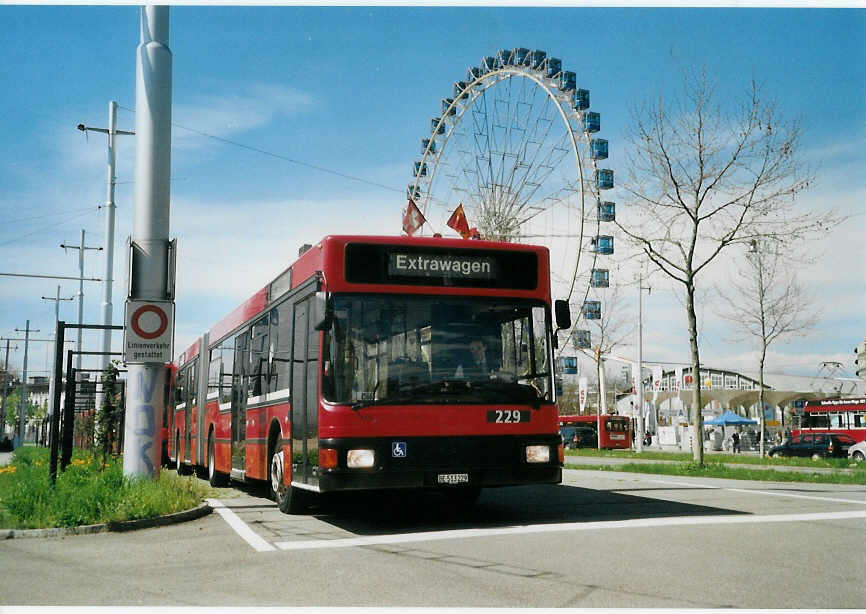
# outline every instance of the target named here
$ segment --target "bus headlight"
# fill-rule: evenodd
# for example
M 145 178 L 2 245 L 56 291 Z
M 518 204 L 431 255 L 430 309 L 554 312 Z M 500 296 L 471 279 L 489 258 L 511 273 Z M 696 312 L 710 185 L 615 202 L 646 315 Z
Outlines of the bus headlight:
M 365 449 L 356 449 L 352 450 L 349 450 L 347 456 L 347 468 L 369 468 L 374 467 L 375 455 L 373 450 Z
M 526 447 L 526 459 L 527 463 L 546 463 L 550 462 L 550 447 L 546 445 L 531 445 Z

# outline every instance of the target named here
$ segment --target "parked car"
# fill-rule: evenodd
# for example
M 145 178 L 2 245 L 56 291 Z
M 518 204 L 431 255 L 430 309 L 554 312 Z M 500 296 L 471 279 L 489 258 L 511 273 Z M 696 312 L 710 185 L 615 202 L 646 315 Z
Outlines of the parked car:
M 848 435 L 831 433 L 804 433 L 791 439 L 780 445 L 774 446 L 767 452 L 770 457 L 778 456 L 823 458 L 830 457 L 847 457 L 851 446 L 855 445 L 857 441 Z
M 865 440 L 851 446 L 848 450 L 848 457 L 858 462 L 863 461 L 866 457 L 866 440 Z

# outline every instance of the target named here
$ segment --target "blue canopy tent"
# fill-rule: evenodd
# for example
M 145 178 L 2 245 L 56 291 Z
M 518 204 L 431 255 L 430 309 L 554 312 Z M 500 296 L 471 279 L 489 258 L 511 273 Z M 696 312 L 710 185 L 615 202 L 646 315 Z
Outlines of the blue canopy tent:
M 716 418 L 705 420 L 703 425 L 739 426 L 737 425 L 753 425 L 758 424 L 756 420 L 751 419 L 740 416 L 729 410 L 727 410 Z
M 703 424 L 706 426 L 723 426 L 723 432 L 711 438 L 713 449 L 718 451 L 722 449 L 723 445 L 723 438 L 725 440 L 724 427 L 730 426 L 753 425 L 757 424 L 756 420 L 743 417 L 729 410 L 727 410 L 716 418 L 705 420 Z

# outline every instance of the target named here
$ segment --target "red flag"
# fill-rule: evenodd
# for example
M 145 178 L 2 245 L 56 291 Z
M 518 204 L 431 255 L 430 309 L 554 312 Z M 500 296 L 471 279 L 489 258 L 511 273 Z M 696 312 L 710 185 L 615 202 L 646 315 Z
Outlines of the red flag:
M 415 204 L 413 200 L 410 199 L 403 218 L 403 230 L 407 235 L 412 236 L 426 221 L 424 216 Z
M 447 226 L 448 226 L 454 229 L 460 234 L 462 238 L 466 239 L 471 236 L 470 228 L 464 212 L 461 202 L 455 210 L 447 222 Z

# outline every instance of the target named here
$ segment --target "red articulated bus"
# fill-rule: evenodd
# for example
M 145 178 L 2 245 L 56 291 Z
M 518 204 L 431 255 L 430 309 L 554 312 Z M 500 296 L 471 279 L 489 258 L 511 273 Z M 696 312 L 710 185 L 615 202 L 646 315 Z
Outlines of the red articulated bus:
M 795 421 L 792 436 L 799 436 L 804 433 L 812 432 L 846 434 L 858 442 L 866 439 L 866 398 L 839 398 L 835 399 L 811 400 L 805 402 L 801 414 L 797 412 L 794 416 Z
M 329 236 L 302 254 L 297 261 L 190 346 L 179 359 L 170 450 L 181 472 L 195 465 L 206 470 L 212 485 L 234 480 L 264 480 L 284 513 L 303 513 L 312 494 L 367 489 L 439 488 L 459 502 L 473 503 L 483 487 L 561 482 L 562 454 L 553 380 L 554 329 L 571 326 L 566 301 L 556 301 L 556 325 L 551 314 L 548 250 L 544 247 L 457 239 Z
M 631 420 L 628 416 L 608 415 L 601 415 L 601 434 L 599 443 L 602 449 L 610 449 L 631 448 L 631 439 L 632 427 Z M 598 435 L 598 415 L 569 415 L 567 416 L 559 416 L 559 423 L 561 427 L 566 426 L 591 427 Z

